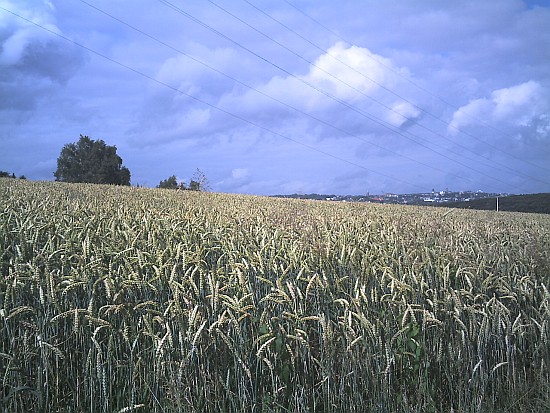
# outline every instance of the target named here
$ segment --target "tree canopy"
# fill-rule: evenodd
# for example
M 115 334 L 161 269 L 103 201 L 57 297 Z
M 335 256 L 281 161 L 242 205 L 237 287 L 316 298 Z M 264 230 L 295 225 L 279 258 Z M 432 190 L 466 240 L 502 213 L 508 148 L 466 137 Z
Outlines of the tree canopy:
M 173 175 L 168 178 L 164 180 L 160 181 L 159 185 L 157 186 L 158 188 L 169 189 L 179 189 L 177 188 L 185 189 L 185 185 L 183 183 L 183 188 L 178 184 L 177 179 L 175 175 Z
M 205 174 L 200 170 L 198 168 L 187 186 L 184 181 L 179 183 L 175 175 L 173 175 L 166 179 L 161 181 L 157 187 L 158 188 L 171 189 L 175 189 L 197 191 L 206 191 L 209 189 L 208 180 Z
M 62 149 L 59 157 L 57 160 L 57 169 L 54 174 L 56 181 L 106 184 L 125 185 L 130 185 L 130 172 L 127 167 L 122 166 L 122 158 L 116 154 L 117 148 L 114 146 L 109 146 L 102 140 L 93 140 L 86 136 L 80 135 L 78 142 L 66 144 Z

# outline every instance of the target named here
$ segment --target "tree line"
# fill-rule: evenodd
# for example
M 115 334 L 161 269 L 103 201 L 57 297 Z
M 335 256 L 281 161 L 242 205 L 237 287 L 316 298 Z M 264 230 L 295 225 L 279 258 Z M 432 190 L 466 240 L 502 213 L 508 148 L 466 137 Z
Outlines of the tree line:
M 88 183 L 122 185 L 130 185 L 131 173 L 129 169 L 123 165 L 123 160 L 117 153 L 117 146 L 109 146 L 102 140 L 94 140 L 81 134 L 77 142 L 64 145 L 57 160 L 57 168 L 54 174 L 56 181 L 76 183 Z M 208 182 L 204 173 L 198 169 L 188 183 L 179 181 L 174 174 L 158 184 L 156 188 L 202 191 L 208 189 Z
M 208 185 L 208 181 L 205 174 L 198 168 L 188 184 L 182 181 L 178 181 L 177 177 L 173 175 L 166 179 L 161 181 L 157 187 L 158 188 L 180 190 L 204 191 L 209 189 Z
M 15 179 L 17 178 L 15 174 L 16 173 L 12 173 L 5 171 L 0 171 L 0 178 L 11 178 Z M 26 175 L 23 175 L 19 176 L 19 179 L 28 179 L 24 176 Z

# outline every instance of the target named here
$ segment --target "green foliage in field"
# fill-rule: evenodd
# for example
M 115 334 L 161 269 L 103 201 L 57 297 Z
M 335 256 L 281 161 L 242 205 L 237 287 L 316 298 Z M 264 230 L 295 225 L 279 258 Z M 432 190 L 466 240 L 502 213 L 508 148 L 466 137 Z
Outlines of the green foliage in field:
M 108 145 L 102 140 L 95 140 L 91 139 L 87 136 L 80 135 L 78 142 L 66 144 L 62 149 L 61 153 L 57 160 L 57 168 L 54 174 L 56 181 L 76 183 L 89 183 L 123 185 L 130 185 L 130 180 L 131 174 L 128 168 L 122 166 L 122 159 L 117 153 L 117 147 Z
M 547 411 L 549 407 L 550 361 L 550 216 L 365 204 L 341 204 L 229 195 L 0 179 L 0 410 L 7 412 L 79 412 L 440 412 Z

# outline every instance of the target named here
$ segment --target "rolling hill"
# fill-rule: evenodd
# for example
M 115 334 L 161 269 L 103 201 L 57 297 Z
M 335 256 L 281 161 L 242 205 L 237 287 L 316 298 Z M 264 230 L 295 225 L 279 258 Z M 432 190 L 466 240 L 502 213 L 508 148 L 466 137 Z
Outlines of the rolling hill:
M 536 213 L 541 213 L 550 214 L 550 193 L 541 193 L 539 194 L 515 195 L 504 197 L 500 197 L 498 200 L 499 211 L 523 212 Z M 496 198 L 485 198 L 468 201 L 440 204 L 437 206 L 442 206 L 454 208 L 458 208 L 484 210 L 496 210 Z

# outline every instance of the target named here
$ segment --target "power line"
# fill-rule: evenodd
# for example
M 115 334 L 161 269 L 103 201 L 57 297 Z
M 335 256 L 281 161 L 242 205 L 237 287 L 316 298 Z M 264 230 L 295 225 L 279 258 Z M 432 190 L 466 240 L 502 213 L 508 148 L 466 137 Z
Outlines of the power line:
M 375 144 L 347 131 L 290 105 L 263 92 L 242 82 L 187 54 L 133 26 L 116 17 L 111 15 L 83 0 L 80 1 L 101 12 L 147 37 L 197 62 L 222 75 L 227 77 L 252 90 L 306 116 L 347 135 L 359 139 L 364 142 L 395 154 L 411 161 L 438 171 L 452 175 L 458 178 L 470 181 L 470 179 L 462 176 L 450 173 L 410 157 L 398 153 L 380 145 Z M 361 166 L 353 162 L 345 160 L 331 154 L 277 133 L 270 129 L 264 127 L 246 119 L 217 107 L 178 90 L 160 81 L 156 80 L 141 72 L 115 61 L 69 39 L 66 39 L 99 55 L 150 79 L 169 87 L 181 94 L 185 95 L 219 110 L 248 123 L 265 130 L 324 154 L 381 175 L 395 180 L 399 179 L 388 176 Z M 489 178 L 500 182 L 507 185 L 507 183 L 452 159 L 441 153 L 440 155 L 452 161 L 456 162 L 473 171 L 481 174 Z M 345 102 L 338 100 L 338 101 L 351 109 L 358 111 Z M 391 131 L 399 134 L 409 139 L 398 131 L 395 131 L 389 127 L 385 126 Z M 371 119 L 378 123 L 383 122 L 380 119 Z M 314 87 L 318 91 L 326 95 L 325 92 Z M 289 75 L 295 77 L 292 73 L 285 71 Z M 419 143 L 420 145 L 430 149 L 424 145 Z M 371 118 L 364 114 L 367 118 Z
M 243 86 L 288 108 L 312 119 L 335 130 L 362 141 L 366 143 L 422 165 L 440 172 L 446 173 L 461 179 L 471 182 L 471 179 L 445 171 L 432 165 L 414 159 L 367 140 L 359 136 L 321 119 L 315 116 L 278 99 L 223 72 L 203 61 L 194 57 L 175 47 L 170 45 L 163 41 L 137 28 L 90 3 L 85 0 L 79 0 L 83 3 L 114 20 L 124 25 L 146 37 L 190 59 L 227 78 Z M 495 178 L 487 175 L 491 179 Z M 474 172 L 478 171 L 472 168 Z M 498 180 L 502 183 L 506 182 Z M 473 161 L 470 157 L 469 160 Z
M 399 178 L 394 177 L 366 167 L 358 163 L 346 159 L 292 138 L 234 113 L 189 94 L 181 90 L 117 60 L 107 56 L 64 35 L 48 28 L 22 16 L 0 5 L 1 9 L 41 29 L 49 33 L 75 45 L 89 52 L 121 67 L 147 79 L 170 89 L 180 94 L 245 123 L 276 136 L 280 137 L 284 139 L 326 156 L 389 179 L 400 182 L 425 190 L 426 188 Z
M 487 127 L 502 135 L 512 138 L 512 136 L 488 123 L 473 116 L 465 112 L 459 107 L 447 101 L 419 84 L 408 77 L 397 71 L 380 60 L 366 53 L 361 49 L 363 55 L 379 64 L 405 80 L 422 91 L 437 99 L 448 106 L 464 115 L 468 118 Z M 485 141 L 476 136 L 453 125 L 446 122 L 422 108 L 402 97 L 400 95 L 369 78 L 371 80 L 386 90 L 418 108 L 418 109 L 451 128 L 491 148 L 512 158 L 545 171 L 550 172 L 550 170 L 542 166 L 516 156 L 513 154 L 503 150 L 502 148 Z M 310 15 L 287 0 L 285 0 L 286 3 L 303 15 L 342 41 L 348 44 L 354 44 L 347 40 Z M 287 28 L 297 35 L 307 41 L 309 41 L 293 30 L 289 28 Z M 261 11 L 260 9 L 253 5 L 248 0 L 242 0 L 257 9 Z M 491 161 L 496 162 L 487 157 L 483 156 L 482 157 Z M 462 146 L 455 142 L 451 140 L 456 145 Z
M 493 145 L 488 144 L 475 136 L 468 133 L 454 126 L 451 122 L 447 122 L 423 108 L 412 102 L 400 94 L 378 82 L 341 59 L 310 40 L 248 0 L 242 0 L 246 3 L 259 12 L 306 42 L 318 50 L 379 87 L 431 117 L 444 125 L 464 134 L 488 146 L 498 150 L 506 155 L 511 156 L 521 161 L 549 172 L 550 170 L 547 169 L 514 156 Z M 352 88 L 371 100 L 385 108 L 397 114 L 407 120 L 462 149 L 472 153 L 477 156 L 517 174 L 533 179 L 534 178 L 529 176 L 489 157 L 473 150 L 466 146 L 461 144 L 407 116 L 375 98 L 370 96 L 354 87 Z M 396 70 L 371 56 L 368 56 L 373 60 L 382 65 L 401 77 L 407 79 Z M 227 12 L 227 11 L 216 4 L 214 1 L 208 0 L 212 4 Z M 360 52 L 367 57 L 367 53 L 361 48 L 359 48 Z M 265 34 L 264 35 L 279 45 L 281 44 Z M 352 87 L 338 78 L 337 80 L 346 85 Z M 252 28 L 257 32 L 258 30 L 244 22 L 248 26 Z M 319 69 L 318 65 L 312 65 Z M 295 53 L 293 53 L 297 56 L 302 57 Z M 540 181 L 547 184 L 548 182 Z M 286 46 L 282 46 L 287 50 Z M 440 147 L 442 145 L 434 145 Z
M 297 112 L 342 133 L 378 148 L 386 151 L 439 172 L 445 173 L 464 180 L 471 181 L 471 179 L 445 171 L 432 165 L 422 162 L 387 148 L 381 145 L 372 142 L 317 117 L 263 92 L 258 89 L 239 80 L 188 54 L 141 30 L 114 16 L 84 0 L 79 0 L 83 3 L 120 23 L 145 36 L 184 56 L 237 83 L 292 110 Z M 498 182 L 506 184 L 503 180 Z M 491 179 L 495 178 L 487 175 Z M 426 146 L 420 143 L 421 146 Z
M 392 125 L 373 115 L 368 114 L 358 109 L 354 106 L 346 102 L 323 90 L 302 78 L 297 76 L 275 63 L 260 55 L 252 50 L 190 14 L 167 0 L 158 0 L 163 4 L 201 26 L 223 38 L 286 74 L 329 98 L 377 124 L 404 138 L 409 140 L 437 154 L 442 157 L 463 167 L 488 178 L 499 182 L 507 187 L 511 187 L 509 183 L 500 179 L 487 174 L 464 163 L 450 157 L 411 138 L 404 133 L 395 129 Z M 400 154 L 398 155 L 411 160 L 414 162 L 423 164 L 419 161 Z M 513 171 L 519 174 L 526 176 L 534 180 L 541 180 L 534 177 L 530 177 L 517 171 Z M 242 20 L 224 9 L 220 8 L 242 22 Z M 270 37 L 253 28 L 255 30 L 269 38 Z M 410 132 L 406 132 L 410 135 L 418 137 Z M 243 21 L 243 23 L 251 27 L 249 24 Z M 306 60 L 309 63 L 315 66 L 313 63 Z M 371 142 L 372 145 L 379 146 Z M 285 49 L 290 50 L 283 45 Z M 546 184 L 548 182 L 540 181 Z M 388 150 L 386 147 L 381 148 Z M 290 51 L 294 54 L 297 53 Z M 329 73 L 330 76 L 334 76 Z
M 206 0 L 210 3 L 250 28 L 317 69 L 339 82 L 385 108 L 435 135 L 456 145 L 467 151 L 520 175 L 550 185 L 550 183 L 528 175 L 509 167 L 508 165 L 497 162 L 488 157 L 478 153 L 461 144 L 456 143 L 443 135 L 421 124 L 415 120 L 406 116 L 373 97 L 367 94 L 327 71 L 263 32 L 221 6 L 212 0 Z M 488 175 L 448 156 L 425 145 L 395 130 L 392 125 L 375 116 L 356 109 L 355 106 L 344 103 L 344 105 L 372 121 L 384 126 L 403 137 L 435 153 L 464 167 L 469 168 L 488 177 Z M 334 56 L 312 42 L 297 33 L 262 10 L 251 4 L 248 0 L 243 0 L 254 8 L 300 37 L 321 51 L 365 78 L 377 84 L 401 99 L 416 107 L 425 113 L 429 113 L 406 99 L 365 75 L 337 57 Z M 330 94 L 324 94 L 342 104 L 341 100 Z M 408 135 L 419 138 L 419 136 L 407 131 Z M 430 114 L 433 117 L 446 124 L 445 122 Z M 496 179 L 502 183 L 504 182 Z
M 435 170 L 466 180 L 471 181 L 470 179 L 459 175 L 444 171 L 431 165 L 422 162 L 418 160 L 396 152 L 382 146 L 366 140 L 356 135 L 334 126 L 296 108 L 270 96 L 231 77 L 210 66 L 159 40 L 115 17 L 90 4 L 83 0 L 80 0 L 86 4 L 143 34 L 176 51 L 185 55 L 219 73 L 232 79 L 257 92 L 290 108 L 351 136 L 369 144 L 417 163 Z M 462 162 L 449 157 L 411 138 L 396 130 L 389 124 L 376 117 L 372 117 L 358 110 L 347 103 L 342 101 L 310 84 L 306 82 L 309 86 L 326 95 L 334 99 L 345 106 L 361 114 L 369 119 L 410 140 L 445 158 L 477 173 L 508 186 L 508 183 L 476 169 Z M 263 58 L 244 46 L 197 19 L 193 16 L 178 8 L 170 2 L 160 2 L 176 10 L 202 26 L 211 30 L 239 46 L 268 62 L 273 63 L 268 60 Z M 276 65 L 274 65 L 289 75 L 294 77 L 296 76 Z M 528 176 L 517 171 L 512 172 Z M 301 81 L 304 79 L 297 78 Z M 538 178 L 530 178 L 535 180 Z
M 394 133 L 419 145 L 431 151 L 448 160 L 488 178 L 499 182 L 503 184 L 507 187 L 511 187 L 509 183 L 478 170 L 462 162 L 452 158 L 411 138 L 404 133 L 396 129 L 390 124 L 373 115 L 368 114 L 358 109 L 354 106 L 346 102 L 323 90 L 302 78 L 297 76 L 275 63 L 267 59 L 204 22 L 167 0 L 159 0 L 159 2 L 191 20 L 199 25 L 223 38 L 286 74 L 331 99 L 364 117 L 380 125 Z M 255 31 L 269 39 L 311 65 L 326 73 L 334 79 L 363 94 L 362 92 L 309 61 L 287 47 L 249 24 L 237 16 L 228 11 L 214 2 L 209 0 L 209 2 L 249 27 Z M 512 169 L 505 165 L 501 165 L 515 173 L 546 184 L 550 185 L 550 183 L 523 173 Z M 410 132 L 406 132 L 410 135 L 419 138 Z M 418 163 L 420 161 L 412 160 Z

